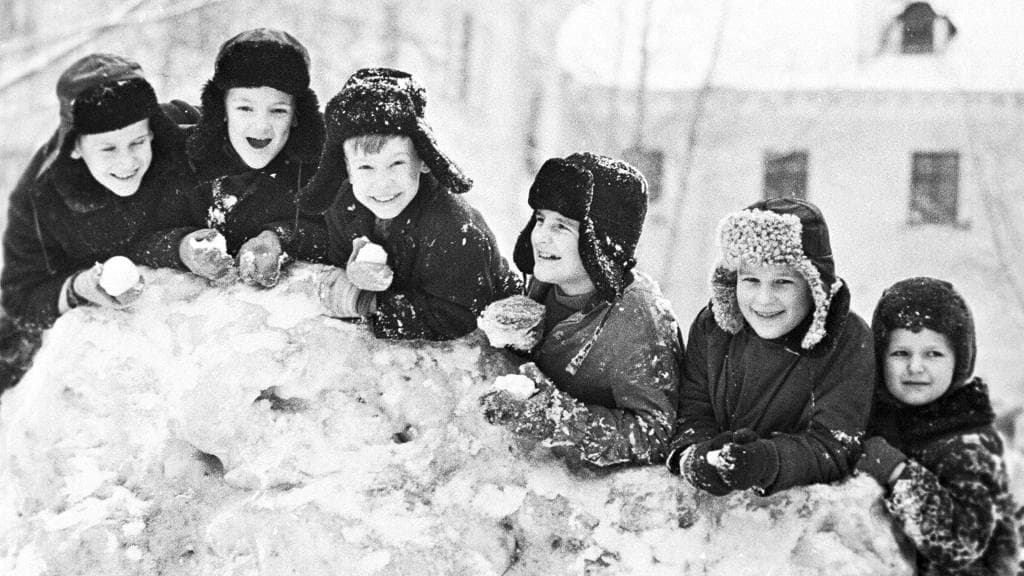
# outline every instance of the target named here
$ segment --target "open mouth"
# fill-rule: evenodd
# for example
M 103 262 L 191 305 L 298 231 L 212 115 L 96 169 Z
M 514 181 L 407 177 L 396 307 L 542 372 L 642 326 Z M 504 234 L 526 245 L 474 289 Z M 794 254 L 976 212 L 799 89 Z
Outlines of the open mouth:
M 271 143 L 272 139 L 267 139 L 255 138 L 247 137 L 246 139 L 250 146 L 255 149 L 262 149 L 266 147 Z
M 398 198 L 402 194 L 396 193 L 392 195 L 380 196 L 373 196 L 371 197 L 376 203 L 386 204 L 391 202 Z
M 555 261 L 560 260 L 560 257 L 549 253 L 537 251 L 536 254 L 536 259 L 538 260 Z

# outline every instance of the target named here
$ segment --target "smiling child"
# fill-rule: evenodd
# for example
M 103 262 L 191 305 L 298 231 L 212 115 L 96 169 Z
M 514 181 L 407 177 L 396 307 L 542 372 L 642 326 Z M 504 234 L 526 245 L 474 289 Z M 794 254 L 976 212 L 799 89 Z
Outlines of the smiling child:
M 719 225 L 720 256 L 712 276 L 713 297 L 691 325 L 686 351 L 675 436 L 667 463 L 671 472 L 683 475 L 693 486 L 719 496 L 742 488 L 770 494 L 792 486 L 837 480 L 850 474 L 868 416 L 874 380 L 874 357 L 868 325 L 849 308 L 850 293 L 835 271 L 827 227 L 819 208 L 804 200 L 781 198 L 763 201 L 725 217 Z
M 1018 537 L 1014 513 L 1016 506 L 1008 487 L 1009 479 L 1001 440 L 993 427 L 994 417 L 986 386 L 979 378 L 972 378 L 976 349 L 973 319 L 965 301 L 950 283 L 925 276 L 901 280 L 883 292 L 872 319 L 881 383 L 876 394 L 876 404 L 858 470 L 875 478 L 886 489 L 885 506 L 916 549 L 918 575 L 991 575 L 1016 573 Z

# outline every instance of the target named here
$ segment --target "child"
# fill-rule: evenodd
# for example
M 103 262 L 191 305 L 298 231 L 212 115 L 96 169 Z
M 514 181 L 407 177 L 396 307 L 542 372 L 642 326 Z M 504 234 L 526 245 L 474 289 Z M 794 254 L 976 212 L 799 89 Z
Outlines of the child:
M 138 289 L 116 297 L 103 288 L 101 263 L 118 254 L 149 266 L 182 267 L 178 255 L 179 242 L 193 228 L 187 227 L 187 214 L 172 207 L 179 206 L 182 192 L 191 186 L 184 154 L 184 138 L 177 124 L 161 108 L 138 63 L 117 55 L 93 54 L 74 62 L 60 77 L 57 84 L 61 122 L 53 138 L 36 153 L 10 197 L 0 280 L 4 313 L 2 330 L 4 386 L 17 382 L 35 350 L 39 334 L 68 309 L 88 305 L 119 308 L 130 304 Z
M 224 43 L 217 56 L 213 78 L 205 84 L 202 95 L 202 117 L 188 141 L 188 157 L 200 182 L 192 200 L 193 222 L 208 229 L 196 233 L 208 241 L 222 233 L 227 254 L 236 255 L 241 279 L 267 288 L 276 284 L 283 262 L 289 257 L 317 262 L 327 260 L 327 230 L 321 216 L 300 216 L 295 205 L 298 191 L 314 174 L 324 138 L 323 120 L 315 93 L 309 87 L 309 56 L 304 46 L 287 32 L 261 28 L 242 32 Z M 231 259 L 214 260 L 223 266 L 206 275 L 230 274 Z M 190 259 L 193 244 L 182 246 L 184 259 Z M 209 252 L 209 243 L 200 245 L 200 257 Z
M 681 474 L 694 486 L 717 496 L 749 488 L 766 495 L 797 485 L 836 481 L 851 473 L 858 444 L 867 422 L 874 379 L 874 360 L 870 331 L 862 319 L 849 309 L 850 293 L 835 271 L 826 222 L 817 206 L 799 199 L 781 198 L 758 202 L 721 220 L 719 228 L 720 257 L 712 275 L 712 299 L 691 325 L 681 388 L 677 432 L 667 464 L 672 473 Z
M 309 213 L 327 212 L 330 262 L 341 267 L 327 276 L 322 286 L 322 300 L 331 313 L 340 317 L 367 317 L 377 338 L 446 340 L 462 336 L 476 329 L 476 316 L 488 303 L 517 291 L 519 283 L 499 253 L 493 234 L 480 214 L 457 195 L 468 191 L 472 183 L 439 148 L 424 118 L 425 91 L 410 74 L 388 68 L 367 68 L 355 72 L 327 106 L 327 139 L 318 170 L 299 204 Z M 377 245 L 378 262 L 367 262 L 361 248 L 371 242 Z
M 679 327 L 669 303 L 649 276 L 633 271 L 635 251 L 647 208 L 647 182 L 635 168 L 623 162 L 595 154 L 585 153 L 547 160 L 538 173 L 529 193 L 529 204 L 535 212 L 517 240 L 514 256 L 518 268 L 532 276 L 526 294 L 543 305 L 542 335 L 527 364 L 519 369 L 537 383 L 538 391 L 523 401 L 504 391 L 489 392 L 482 399 L 488 421 L 509 426 L 515 433 L 557 448 L 572 460 L 600 467 L 661 462 L 665 456 L 675 414 L 683 346 Z M 491 322 L 480 322 L 493 343 Z M 528 331 L 535 322 L 524 322 L 522 327 Z
M 876 392 L 876 402 L 858 471 L 872 475 L 886 490 L 885 505 L 916 549 L 918 574 L 966 575 L 1013 574 L 1016 569 L 1018 544 L 1013 499 L 1010 493 L 1002 443 L 993 426 L 994 416 L 985 383 L 972 376 L 976 351 L 974 321 L 964 300 L 947 281 L 924 277 L 901 280 L 882 293 L 872 320 L 881 383 Z

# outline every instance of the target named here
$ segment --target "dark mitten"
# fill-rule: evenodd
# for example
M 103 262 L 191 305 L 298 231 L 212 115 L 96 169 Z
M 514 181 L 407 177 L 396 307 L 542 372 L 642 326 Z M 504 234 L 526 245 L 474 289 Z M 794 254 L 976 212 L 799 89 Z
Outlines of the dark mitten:
M 718 470 L 725 483 L 735 489 L 741 490 L 755 487 L 765 489 L 774 481 L 778 473 L 779 461 L 777 450 L 771 441 L 759 438 L 756 432 L 748 429 L 741 429 L 735 433 L 732 441 L 723 448 L 719 456 Z
M 708 453 L 719 450 L 732 439 L 733 434 L 730 430 L 719 434 L 710 440 L 692 445 L 683 452 L 680 458 L 681 475 L 695 487 L 707 491 L 713 495 L 720 496 L 727 494 L 732 490 L 729 486 L 725 484 L 715 467 L 709 463 L 707 457 Z
M 863 446 L 864 452 L 856 466 L 857 471 L 871 475 L 880 484 L 884 486 L 888 485 L 895 469 L 907 459 L 906 455 L 889 444 L 884 438 L 876 436 L 867 439 Z

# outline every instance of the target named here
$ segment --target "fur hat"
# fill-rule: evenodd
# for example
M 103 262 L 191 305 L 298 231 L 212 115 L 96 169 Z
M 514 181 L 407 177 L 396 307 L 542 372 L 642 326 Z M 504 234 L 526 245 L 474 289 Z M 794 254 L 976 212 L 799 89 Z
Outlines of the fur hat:
M 633 279 L 632 270 L 636 262 L 634 256 L 647 210 L 648 198 L 646 180 L 636 168 L 623 161 L 585 152 L 562 158 L 551 158 L 541 167 L 529 192 L 530 208 L 552 210 L 580 222 L 579 252 L 585 269 L 602 297 L 609 301 L 619 298 Z M 528 274 L 533 274 L 534 262 L 531 235 L 536 223 L 532 216 L 516 242 L 513 258 L 520 270 Z
M 60 153 L 69 153 L 78 134 L 94 134 L 118 129 L 158 113 L 159 109 L 153 89 L 145 79 L 140 65 L 130 58 L 104 53 L 89 54 L 71 64 L 61 75 L 57 82 L 56 91 L 60 105 L 60 124 L 54 146 L 40 168 L 38 174 L 46 170 Z
M 344 158 L 344 142 L 349 138 L 374 134 L 383 135 L 404 135 L 411 139 L 417 152 L 441 187 L 453 193 L 465 193 L 471 188 L 472 182 L 447 155 L 439 149 L 432 130 L 425 120 L 426 92 L 422 85 L 406 72 L 388 68 L 365 68 L 357 71 L 350 77 L 340 91 L 328 104 L 325 111 L 327 136 L 318 171 L 303 193 L 299 204 L 306 213 L 321 213 L 327 210 L 341 186 L 348 176 Z
M 718 226 L 719 256 L 712 275 L 712 307 L 716 321 L 724 331 L 738 333 L 745 322 L 739 307 L 736 294 L 737 273 L 742 262 L 754 265 L 786 264 L 797 271 L 808 283 L 814 306 L 810 325 L 801 342 L 801 347 L 810 350 L 826 336 L 826 323 L 832 299 L 843 283 L 835 275 L 827 225 L 821 212 L 816 206 L 804 200 L 793 198 L 776 198 L 755 203 L 743 210 L 726 215 Z
M 952 389 L 969 380 L 973 372 L 976 352 L 975 330 L 972 315 L 964 299 L 949 282 L 929 277 L 914 277 L 897 282 L 883 292 L 874 312 L 872 322 L 877 357 L 881 359 L 885 357 L 890 331 L 901 327 L 915 332 L 923 328 L 927 328 L 944 335 L 955 352 L 955 360 Z
M 310 87 L 310 60 L 307 49 L 296 39 L 286 32 L 267 28 L 259 28 L 240 33 L 225 42 L 221 47 L 216 58 L 214 75 L 204 86 L 201 97 L 202 117 L 188 141 L 188 156 L 200 168 L 211 159 L 218 158 L 227 138 L 225 98 L 231 88 L 270 87 L 294 96 L 296 125 L 292 130 L 282 152 L 306 162 L 315 162 L 319 157 L 324 137 L 323 119 L 317 97 Z

